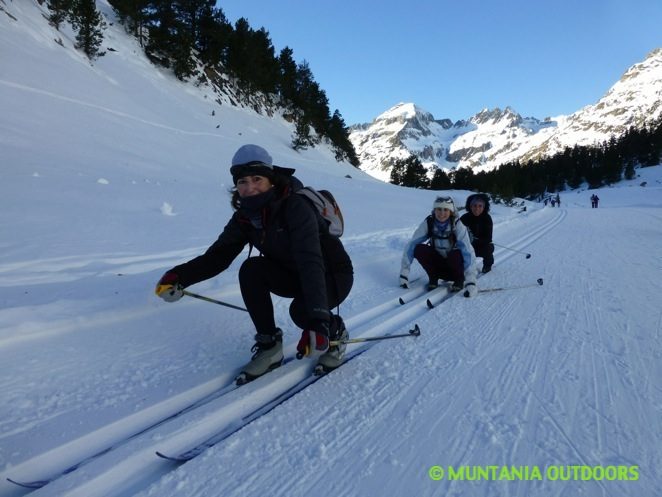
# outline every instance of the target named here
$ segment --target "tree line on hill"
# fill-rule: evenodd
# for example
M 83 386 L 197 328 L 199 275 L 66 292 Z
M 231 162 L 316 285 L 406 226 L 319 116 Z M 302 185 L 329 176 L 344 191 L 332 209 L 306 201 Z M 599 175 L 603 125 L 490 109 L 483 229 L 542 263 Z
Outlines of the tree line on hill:
M 264 96 L 268 105 L 284 109 L 284 115 L 296 125 L 291 147 L 297 150 L 316 145 L 323 140 L 330 142 L 337 160 L 346 160 L 358 168 L 359 161 L 354 148 L 349 139 L 349 131 L 339 110 L 330 113 L 328 97 L 315 80 L 307 61 L 298 64 L 294 59 L 292 48 L 284 47 L 277 56 L 266 28 L 253 29 L 245 18 L 240 18 L 233 26 L 227 19 L 222 9 L 216 6 L 216 0 L 108 0 L 126 30 L 136 38 L 152 62 L 171 69 L 180 80 L 197 77 L 201 80 L 216 75 L 216 84 L 222 85 L 222 74 L 235 78 L 239 102 L 249 106 L 254 98 Z M 95 5 L 95 0 L 47 0 L 51 22 L 57 29 L 67 19 L 84 39 L 77 47 L 83 49 L 91 60 L 104 55 L 100 50 L 105 24 Z
M 83 51 L 91 60 L 102 56 L 106 53 L 101 50 L 101 46 L 103 39 L 103 30 L 107 26 L 100 14 L 97 10 L 95 0 L 47 0 L 47 5 L 49 9 L 50 13 L 48 17 L 49 22 L 58 30 L 62 24 L 66 21 L 70 22 L 75 32 L 75 47 Z M 44 0 L 38 0 L 41 5 Z
M 505 199 L 511 199 L 515 197 L 540 200 L 549 193 L 578 188 L 583 185 L 594 188 L 612 184 L 625 179 L 632 179 L 636 176 L 635 167 L 646 167 L 660 164 L 662 157 L 662 116 L 653 123 L 641 128 L 630 127 L 620 138 L 614 137 L 596 146 L 580 146 L 568 147 L 562 152 L 549 157 L 544 157 L 522 163 L 516 161 L 503 164 L 494 170 L 475 174 L 471 168 L 460 168 L 447 173 L 438 167 L 430 179 L 426 169 L 418 158 L 413 156 L 395 161 L 391 171 L 390 183 L 399 185 L 434 190 L 461 189 L 491 193 Z

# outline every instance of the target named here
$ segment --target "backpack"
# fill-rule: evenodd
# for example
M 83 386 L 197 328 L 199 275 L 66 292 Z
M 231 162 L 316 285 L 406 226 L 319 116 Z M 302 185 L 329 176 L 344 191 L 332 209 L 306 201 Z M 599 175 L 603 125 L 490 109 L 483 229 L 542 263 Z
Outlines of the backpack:
M 295 193 L 304 196 L 316 209 L 327 223 L 330 235 L 338 237 L 341 237 L 344 231 L 344 221 L 342 213 L 339 206 L 334 197 L 328 190 L 317 190 L 309 186 L 303 186 L 295 191 Z
M 433 231 L 434 217 L 434 213 L 426 217 L 427 226 L 428 230 L 427 234 L 429 239 L 429 244 L 434 247 L 434 239 L 444 239 L 447 237 L 441 237 L 435 236 Z M 455 247 L 457 237 L 456 236 L 455 229 L 456 221 L 455 216 L 451 216 L 450 220 L 451 226 L 451 231 L 448 237 L 449 241 L 450 241 L 451 249 Z

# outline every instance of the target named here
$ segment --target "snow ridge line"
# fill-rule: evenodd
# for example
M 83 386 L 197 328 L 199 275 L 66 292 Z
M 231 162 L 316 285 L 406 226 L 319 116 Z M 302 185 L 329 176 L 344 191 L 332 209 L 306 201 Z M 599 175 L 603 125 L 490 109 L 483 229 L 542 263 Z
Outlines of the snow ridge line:
M 0 84 L 10 88 L 39 95 L 48 97 L 88 108 L 139 123 L 145 125 L 173 132 L 178 134 L 194 136 L 199 136 L 222 137 L 223 135 L 219 133 L 212 133 L 201 131 L 193 131 L 185 130 L 137 117 L 121 111 L 117 111 L 112 109 L 66 96 L 61 95 L 45 90 L 24 85 L 1 79 Z

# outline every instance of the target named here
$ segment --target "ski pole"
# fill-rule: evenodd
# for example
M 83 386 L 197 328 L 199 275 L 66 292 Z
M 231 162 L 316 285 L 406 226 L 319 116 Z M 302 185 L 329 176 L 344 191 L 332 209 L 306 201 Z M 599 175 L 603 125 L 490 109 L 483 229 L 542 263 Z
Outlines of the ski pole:
M 220 301 L 191 292 L 184 290 L 183 293 L 185 295 L 205 301 L 213 303 L 246 312 L 248 312 L 247 309 Z
M 406 337 L 412 336 L 416 337 L 420 335 L 420 330 L 419 325 L 415 324 L 414 328 L 410 330 L 405 334 L 385 335 L 372 337 L 362 338 L 351 338 L 344 340 L 329 341 L 330 346 L 337 346 L 343 344 L 359 343 L 363 342 L 384 340 L 388 339 Z
M 516 286 L 501 287 L 495 288 L 491 288 L 479 289 L 479 293 L 495 292 L 500 291 L 506 290 L 517 289 L 527 288 L 541 286 L 543 285 L 543 278 L 538 278 L 535 284 L 531 284 Z
M 336 346 L 346 344 L 359 343 L 363 342 L 383 340 L 395 338 L 407 337 L 412 336 L 416 337 L 420 335 L 420 328 L 416 323 L 414 329 L 409 330 L 409 333 L 405 334 L 385 335 L 373 337 L 361 338 L 357 338 L 342 340 L 335 340 L 329 342 L 329 346 Z M 296 357 L 298 359 L 302 359 L 306 355 L 300 352 L 297 352 Z
M 531 254 L 502 245 L 492 242 L 493 244 L 494 245 L 511 251 L 523 254 L 527 257 L 524 258 L 528 259 L 531 258 Z

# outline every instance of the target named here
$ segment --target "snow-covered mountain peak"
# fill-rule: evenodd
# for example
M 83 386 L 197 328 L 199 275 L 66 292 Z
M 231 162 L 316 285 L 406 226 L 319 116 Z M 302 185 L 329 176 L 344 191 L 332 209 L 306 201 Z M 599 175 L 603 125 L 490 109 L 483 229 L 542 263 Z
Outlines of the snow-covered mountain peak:
M 662 49 L 658 48 L 649 53 L 645 60 L 630 67 L 596 104 L 588 105 L 567 117 L 563 126 L 559 126 L 558 130 L 537 147 L 533 147 L 523 155 L 523 159 L 535 158 L 544 155 L 551 155 L 561 151 L 565 148 L 577 145 L 590 145 L 608 140 L 613 136 L 621 135 L 631 127 L 639 128 L 659 118 L 662 113 Z
M 515 126 L 521 122 L 522 120 L 521 116 L 510 107 L 507 107 L 503 110 L 497 107 L 493 109 L 484 109 L 475 115 L 469 121 L 477 125 L 492 123 L 490 124 L 505 124 L 509 126 Z
M 381 124 L 385 126 L 394 125 L 401 125 L 406 126 L 414 124 L 426 125 L 434 120 L 433 114 L 412 103 L 399 103 L 377 117 L 373 122 L 373 124 Z
M 395 105 L 370 124 L 353 127 L 350 138 L 361 161 L 361 168 L 380 179 L 389 180 L 391 165 L 395 159 L 416 155 L 431 171 L 438 166 L 447 169 L 470 167 L 477 171 L 493 169 L 505 163 L 517 160 L 524 161 L 552 155 L 574 145 L 590 145 L 606 141 L 613 136 L 623 134 L 630 126 L 640 127 L 657 119 L 662 112 L 662 48 L 656 48 L 642 61 L 629 68 L 598 102 L 587 106 L 568 116 L 563 115 L 542 120 L 532 117 L 524 118 L 511 107 L 484 109 L 468 119 L 453 123 L 449 120 L 435 120 L 432 114 L 412 103 Z

